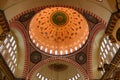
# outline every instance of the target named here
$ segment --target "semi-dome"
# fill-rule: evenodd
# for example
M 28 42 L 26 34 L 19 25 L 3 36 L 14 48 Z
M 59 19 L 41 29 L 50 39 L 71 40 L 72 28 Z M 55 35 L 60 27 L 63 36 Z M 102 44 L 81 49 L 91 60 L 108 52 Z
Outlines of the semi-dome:
M 42 61 L 33 67 L 29 74 L 28 73 L 27 80 L 39 80 L 37 79 L 42 80 L 87 80 L 88 78 L 88 77 L 85 70 L 77 63 L 69 59 L 65 58 L 49 58 L 49 59 Z

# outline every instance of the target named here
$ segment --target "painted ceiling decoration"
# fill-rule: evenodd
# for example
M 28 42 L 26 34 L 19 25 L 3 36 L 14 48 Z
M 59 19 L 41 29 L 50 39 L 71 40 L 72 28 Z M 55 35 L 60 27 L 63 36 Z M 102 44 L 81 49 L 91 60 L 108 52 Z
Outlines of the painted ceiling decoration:
M 88 14 L 85 12 L 83 12 L 83 14 L 85 17 L 87 19 L 91 22 L 96 24 L 99 23 L 98 19 L 97 19 L 93 16 Z
M 42 56 L 41 55 L 38 51 L 35 51 L 31 53 L 30 58 L 31 62 L 35 63 L 35 64 L 41 61 Z
M 20 16 L 19 20 L 20 22 L 24 22 L 30 19 L 34 16 L 35 12 L 33 11 L 28 13 L 21 15 L 23 16 Z
M 55 80 L 66 80 L 66 79 L 68 80 L 72 78 L 73 77 L 74 79 L 75 80 L 87 80 L 88 78 L 88 76 L 85 70 L 80 66 L 79 65 L 79 64 L 74 61 L 71 60 L 66 58 L 59 58 L 55 57 L 57 58 L 49 58 L 40 62 L 34 66 L 30 72 L 27 77 L 27 80 L 38 80 L 38 79 L 42 80 L 46 80 L 47 77 L 47 80 L 52 80 L 50 79 Z M 72 76 L 75 76 L 76 73 L 76 75 L 78 76 L 74 77 Z
M 87 57 L 85 53 L 83 52 L 79 52 L 76 56 L 76 58 L 75 56 L 76 62 L 77 62 L 82 65 L 82 64 L 86 63 L 87 59 Z
M 46 8 L 37 13 L 32 19 L 30 23 L 29 30 L 29 34 L 32 41 L 36 46 L 36 47 L 45 52 L 48 54 L 57 55 L 64 55 L 72 53 L 75 51 L 76 51 L 81 48 L 85 43 L 88 38 L 89 32 L 89 28 L 88 24 L 86 20 L 80 13 L 75 10 L 71 8 L 59 7 L 49 7 L 51 8 Z
M 59 11 L 54 11 L 56 12 L 52 14 L 51 17 L 51 23 L 52 21 L 54 25 L 55 23 L 55 26 L 59 26 L 59 27 L 63 25 L 63 26 L 67 24 L 68 20 L 68 15 L 64 12 L 57 10 Z
M 40 80 L 41 79 L 45 80 L 46 79 L 51 78 L 47 76 L 48 74 L 41 71 L 44 67 L 42 67 L 47 65 L 47 67 L 50 71 L 55 72 L 57 73 L 66 71 L 67 72 L 71 70 L 68 70 L 70 66 L 65 64 L 61 62 L 55 62 L 60 59 L 61 57 L 64 62 L 66 61 L 72 65 L 75 63 L 75 68 L 78 69 L 79 67 L 79 73 L 74 73 L 67 79 L 79 80 L 79 78 L 83 78 L 81 76 L 82 73 L 85 78 L 93 79 L 92 76 L 92 69 L 93 68 L 89 67 L 91 63 L 91 58 L 88 58 L 92 55 L 91 54 L 89 50 L 86 50 L 93 44 L 86 42 L 90 40 L 89 36 L 90 36 L 92 41 L 94 35 L 96 34 L 95 32 L 98 27 L 100 28 L 104 25 L 104 21 L 99 17 L 95 15 L 91 12 L 87 11 L 84 9 L 68 6 L 58 6 L 54 5 L 50 6 L 44 6 L 31 9 L 21 13 L 17 15 L 12 19 L 11 18 L 10 24 L 15 24 L 11 26 L 13 26 L 19 29 L 24 28 L 21 30 L 25 32 L 20 33 L 25 35 L 29 34 L 29 36 L 22 36 L 26 38 L 25 39 L 29 40 L 27 44 L 31 46 L 27 47 L 25 43 L 24 47 L 25 45 L 26 47 L 29 52 L 26 52 L 25 58 L 27 63 L 24 63 L 25 65 L 24 71 L 22 75 L 24 77 L 21 77 L 30 80 L 35 80 L 34 77 Z M 95 25 L 99 22 L 101 26 Z M 53 56 L 55 55 L 63 55 L 65 56 Z M 19 22 L 20 26 L 18 27 L 17 25 Z M 92 32 L 93 34 L 91 35 L 88 33 Z M 52 74 L 53 78 L 54 78 L 55 74 Z M 28 67 L 31 70 L 27 71 Z M 88 15 L 86 17 L 84 13 Z M 67 54 L 72 54 L 70 55 L 66 55 Z M 65 79 L 61 79 L 59 80 L 63 80 Z M 30 58 L 30 60 L 27 59 Z M 38 70 L 39 72 L 36 71 Z M 61 76 L 60 74 L 59 77 Z
M 114 68 L 118 68 L 115 66 L 118 65 L 120 61 L 120 57 L 119 55 L 120 49 L 119 44 L 120 46 L 120 25 L 119 27 L 120 21 L 120 0 L 76 0 L 72 1 L 62 0 L 34 0 L 0 0 L 0 54 L 0 58 L 5 53 L 4 59 L 9 64 L 3 65 L 6 62 L 0 60 L 0 80 L 9 80 L 7 79 L 14 80 L 98 80 L 100 79 L 104 80 L 112 78 L 119 79 L 120 75 L 118 75 L 120 71 L 112 74 L 112 76 L 108 76 L 111 78 L 104 78 L 104 75 L 107 75 L 114 71 L 115 72 Z M 10 25 L 10 32 L 13 33 L 13 38 L 8 32 L 9 30 L 5 15 Z M 106 22 L 109 21 L 108 25 L 106 30 Z M 10 70 L 7 70 L 7 65 Z M 107 34 L 104 33 L 105 29 Z M 111 14 L 113 15 L 110 19 Z M 118 11 L 114 13 L 114 11 Z M 17 78 L 19 79 L 12 79 Z

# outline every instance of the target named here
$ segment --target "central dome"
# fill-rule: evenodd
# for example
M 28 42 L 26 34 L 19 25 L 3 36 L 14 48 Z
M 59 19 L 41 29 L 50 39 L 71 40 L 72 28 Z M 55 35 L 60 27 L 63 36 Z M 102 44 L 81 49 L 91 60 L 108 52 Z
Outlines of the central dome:
M 58 55 L 64 55 L 72 53 L 77 50 L 81 48 L 85 43 L 88 37 L 89 33 L 89 28 L 86 20 L 80 13 L 75 10 L 70 8 L 60 7 L 49 7 L 51 8 L 46 8 L 37 13 L 32 19 L 30 23 L 29 30 L 29 34 L 32 41 L 36 46 L 39 49 L 43 51 L 47 54 Z

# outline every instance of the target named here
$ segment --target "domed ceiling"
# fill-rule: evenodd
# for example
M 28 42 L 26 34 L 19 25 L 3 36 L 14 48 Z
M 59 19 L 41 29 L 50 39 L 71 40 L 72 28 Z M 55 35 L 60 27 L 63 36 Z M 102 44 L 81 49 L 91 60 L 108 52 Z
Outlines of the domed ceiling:
M 84 69 L 75 62 L 69 59 L 63 58 L 50 58 L 48 59 L 43 61 L 39 63 L 34 67 L 33 68 L 28 75 L 28 79 L 26 80 L 39 80 L 37 79 L 42 80 L 83 80 L 88 79 L 87 76 L 87 75 Z
M 32 19 L 29 26 L 29 33 L 31 40 L 36 46 L 38 49 L 43 51 L 47 53 L 47 54 L 58 55 L 63 55 L 70 54 L 75 51 L 76 51 L 82 47 L 85 43 L 88 37 L 89 33 L 89 29 L 88 24 L 86 20 L 80 13 L 73 9 L 64 7 L 49 7 L 51 8 L 46 8 L 37 13 Z
M 109 3 L 104 5 L 104 3 L 108 3 L 108 0 L 105 0 L 101 2 L 99 2 L 92 0 L 86 1 L 88 0 L 76 0 L 72 1 L 62 0 L 45 0 L 41 1 L 35 0 L 33 3 L 33 0 L 18 0 L 14 5 L 3 7 L 7 19 L 10 25 L 11 31 L 16 34 L 15 35 L 18 41 L 19 50 L 23 55 L 25 57 L 18 57 L 18 61 L 20 62 L 17 69 L 16 70 L 15 77 L 20 78 L 31 80 L 46 80 L 51 79 L 58 80 L 58 76 L 60 80 L 81 80 L 81 79 L 85 80 L 89 79 L 91 80 L 96 79 L 100 79 L 102 75 L 97 69 L 100 62 L 98 58 L 99 52 L 98 53 L 100 41 L 102 39 L 101 36 L 103 36 L 106 25 L 106 21 L 107 23 L 111 14 L 109 11 L 113 12 L 111 11 L 109 7 Z M 99 36 L 98 33 L 102 30 L 103 32 Z M 21 37 L 18 35 L 22 35 L 23 41 L 21 41 Z M 96 36 L 100 38 L 96 40 Z M 12 0 L 8 0 L 6 1 L 10 1 Z M 78 64 L 78 66 L 75 65 Z M 20 1 L 22 2 L 17 2 Z M 28 5 L 31 4 L 33 5 Z M 22 6 L 25 5 L 27 6 Z M 25 44 L 20 44 L 23 43 Z M 58 59 L 61 58 L 63 59 Z

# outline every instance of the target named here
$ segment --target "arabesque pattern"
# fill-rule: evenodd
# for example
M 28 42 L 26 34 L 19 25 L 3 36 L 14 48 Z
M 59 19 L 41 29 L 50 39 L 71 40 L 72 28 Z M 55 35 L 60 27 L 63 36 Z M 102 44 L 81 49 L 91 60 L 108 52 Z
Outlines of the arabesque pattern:
M 69 54 L 75 51 L 76 51 L 82 47 L 85 43 L 88 38 L 89 33 L 89 29 L 88 24 L 86 20 L 80 13 L 75 10 L 70 8 L 60 7 L 49 7 L 51 8 L 46 8 L 37 13 L 33 18 L 30 23 L 29 30 L 29 34 L 32 41 L 36 46 L 36 47 L 45 52 L 50 54 L 57 55 L 62 55 Z M 54 17 L 55 19 L 52 18 Z M 57 15 L 58 14 L 60 15 Z

